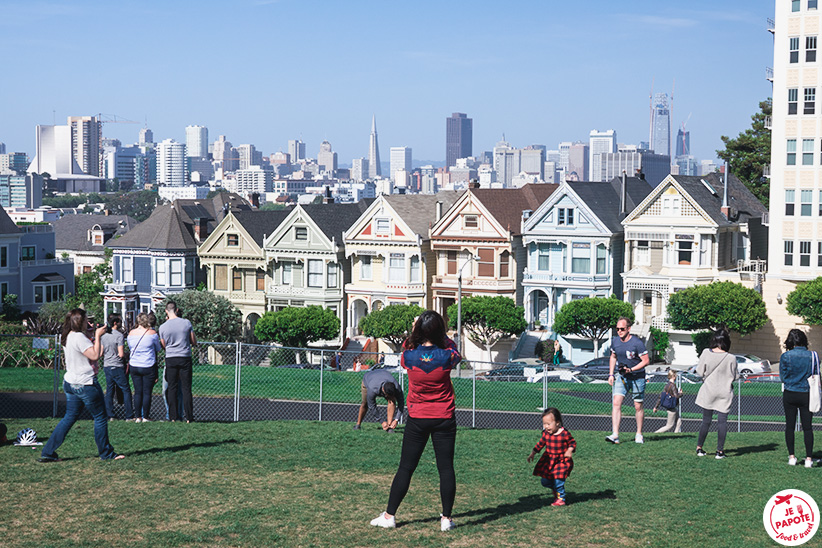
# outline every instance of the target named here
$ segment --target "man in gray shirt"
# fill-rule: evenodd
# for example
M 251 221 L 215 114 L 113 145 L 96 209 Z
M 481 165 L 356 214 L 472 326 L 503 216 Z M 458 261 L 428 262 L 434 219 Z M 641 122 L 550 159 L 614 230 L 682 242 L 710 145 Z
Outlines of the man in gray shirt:
M 384 370 L 372 370 L 365 373 L 362 385 L 362 402 L 359 409 L 357 422 L 353 430 L 359 430 L 362 422 L 369 411 L 379 417 L 376 401 L 377 396 L 385 398 L 388 402 L 386 414 L 386 420 L 381 423 L 383 430 L 393 432 L 404 409 L 404 397 L 398 383 L 392 374 Z
M 193 364 L 191 354 L 191 347 L 198 344 L 190 321 L 181 317 L 175 302 L 169 300 L 165 308 L 168 319 L 160 326 L 159 331 L 160 342 L 165 350 L 165 378 L 168 383 L 168 388 L 167 392 L 170 421 L 180 420 L 178 413 L 177 390 L 178 385 L 182 387 L 183 407 L 188 422 L 193 421 L 192 377 Z

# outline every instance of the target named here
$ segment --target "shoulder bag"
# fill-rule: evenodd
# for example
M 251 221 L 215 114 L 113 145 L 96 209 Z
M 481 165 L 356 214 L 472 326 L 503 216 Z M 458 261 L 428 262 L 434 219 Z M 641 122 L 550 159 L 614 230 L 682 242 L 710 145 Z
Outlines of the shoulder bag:
M 812 413 L 818 413 L 822 407 L 822 393 L 820 393 L 820 373 L 819 358 L 817 352 L 813 351 L 812 354 L 812 371 L 808 381 L 810 390 L 809 397 L 809 408 Z

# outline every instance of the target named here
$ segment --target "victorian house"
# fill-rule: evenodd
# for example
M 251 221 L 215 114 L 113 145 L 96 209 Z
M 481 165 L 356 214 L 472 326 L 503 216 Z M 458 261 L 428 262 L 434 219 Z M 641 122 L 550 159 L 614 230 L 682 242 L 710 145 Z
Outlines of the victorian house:
M 104 263 L 106 246 L 111 240 L 124 235 L 140 223 L 131 217 L 124 215 L 94 214 L 67 214 L 50 223 L 54 228 L 56 252 L 57 256 L 65 256 L 73 260 L 75 268 L 75 275 L 91 272 L 94 266 Z
M 336 339 L 324 342 L 330 345 L 339 345 L 345 340 L 347 323 L 345 312 L 344 287 L 351 277 L 351 270 L 345 255 L 344 233 L 368 208 L 373 200 L 368 199 L 353 203 L 332 203 L 300 205 L 293 209 L 278 226 L 264 239 L 263 246 L 271 282 L 266 287 L 267 310 L 316 305 L 332 310 L 340 318 L 340 334 Z
M 431 285 L 437 268 L 436 257 L 432 254 L 429 239 L 429 229 L 455 202 L 462 193 L 454 191 L 444 191 L 437 194 L 393 195 L 380 195 L 370 206 L 344 233 L 345 255 L 350 259 L 351 279 L 345 284 L 348 336 L 356 336 L 360 319 L 370 312 L 392 304 L 415 304 L 425 308 L 432 308 Z
M 667 304 L 670 294 L 697 284 L 706 284 L 720 280 L 733 280 L 760 289 L 764 276 L 767 253 L 768 229 L 763 223 L 769 211 L 736 177 L 714 173 L 703 177 L 669 175 L 624 219 L 625 243 L 623 286 L 623 300 L 634 304 L 637 327 L 645 332 L 652 326 L 670 333 L 671 346 L 669 361 L 676 364 L 696 363 L 698 357 L 689 332 L 675 331 L 667 322 Z

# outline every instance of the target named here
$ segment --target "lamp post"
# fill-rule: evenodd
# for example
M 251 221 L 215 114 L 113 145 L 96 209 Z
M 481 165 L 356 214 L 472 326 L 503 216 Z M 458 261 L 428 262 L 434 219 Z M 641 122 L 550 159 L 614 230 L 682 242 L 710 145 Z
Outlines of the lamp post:
M 463 350 L 461 328 L 461 308 L 462 286 L 462 272 L 466 265 L 467 265 L 472 261 L 477 259 L 476 255 L 471 254 L 458 270 L 458 287 L 457 302 L 458 306 L 457 329 L 457 348 L 461 356 L 463 355 Z

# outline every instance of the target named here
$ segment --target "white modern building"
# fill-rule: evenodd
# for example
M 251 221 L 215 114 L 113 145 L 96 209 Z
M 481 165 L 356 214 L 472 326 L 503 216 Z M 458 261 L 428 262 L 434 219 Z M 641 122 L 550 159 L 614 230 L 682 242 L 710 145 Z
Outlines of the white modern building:
M 184 186 L 187 182 L 188 178 L 186 168 L 185 145 L 171 139 L 167 139 L 157 144 L 156 148 L 157 154 L 157 178 L 158 184 L 168 186 Z
M 225 188 L 242 196 L 249 196 L 253 193 L 257 193 L 261 194 L 273 191 L 274 172 L 270 169 L 264 169 L 260 166 L 252 166 L 247 169 L 241 169 L 236 172 L 233 180 L 226 181 Z
M 153 132 L 148 128 L 142 128 L 139 132 L 138 139 L 138 143 L 141 147 L 149 144 L 153 144 Z
M 186 126 L 186 155 L 189 157 L 207 157 L 208 153 L 208 130 L 206 127 L 197 125 Z
M 158 189 L 158 194 L 163 199 L 172 202 L 175 200 L 192 199 L 205 200 L 211 189 L 207 186 L 183 185 L 185 186 L 160 186 Z
M 332 145 L 325 139 L 321 144 L 317 158 L 317 162 L 321 170 L 332 175 L 337 169 L 337 153 L 332 150 Z
M 412 151 L 411 147 L 390 147 L 390 177 L 394 180 L 395 185 L 402 186 L 406 185 L 408 175 L 412 169 Z M 404 172 L 401 180 L 398 180 L 396 173 L 396 172 L 400 171 Z
M 589 135 L 589 160 L 588 177 L 590 181 L 602 181 L 602 173 L 601 154 L 606 153 L 617 153 L 617 140 L 616 131 L 612 129 L 605 131 L 592 130 Z

